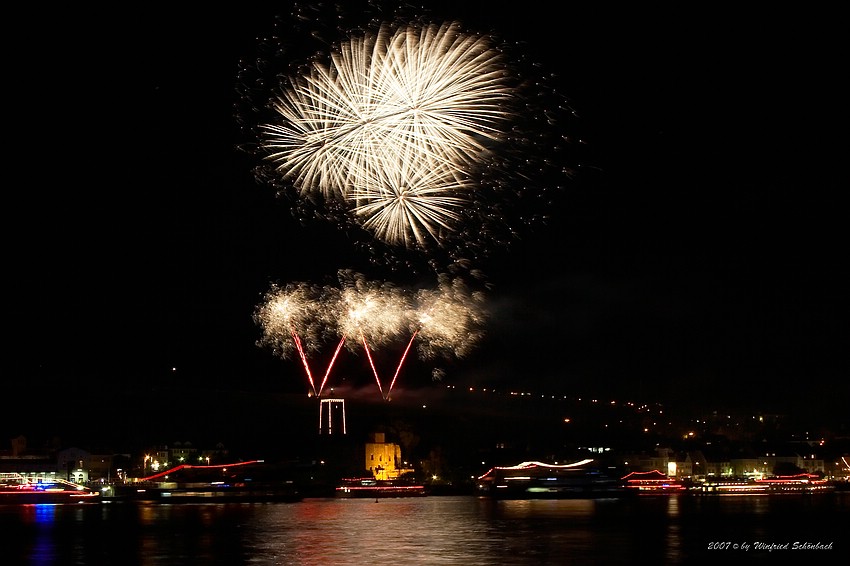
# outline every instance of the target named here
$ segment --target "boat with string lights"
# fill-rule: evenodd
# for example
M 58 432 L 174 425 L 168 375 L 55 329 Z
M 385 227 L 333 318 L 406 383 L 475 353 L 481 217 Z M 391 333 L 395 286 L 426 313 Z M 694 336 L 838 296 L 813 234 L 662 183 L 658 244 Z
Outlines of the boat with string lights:
M 760 495 L 807 494 L 830 493 L 836 491 L 836 484 L 815 474 L 804 473 L 793 475 L 784 475 L 755 479 L 744 480 L 728 479 L 713 479 L 693 488 L 694 493 L 720 495 Z
M 686 492 L 686 486 L 674 478 L 671 478 L 657 470 L 652 470 L 643 472 L 638 471 L 632 472 L 621 478 L 626 488 L 641 495 L 659 495 L 676 494 Z
M 512 466 L 499 466 L 491 468 L 488 472 L 477 478 L 477 490 L 479 494 L 499 499 L 553 499 L 621 497 L 630 493 L 620 480 L 619 474 L 612 474 L 611 470 L 592 459 L 586 459 L 567 464 L 548 464 L 536 461 L 528 461 Z
M 4 504 L 77 503 L 100 501 L 100 493 L 85 486 L 61 479 L 29 478 L 17 473 L 0 473 L 0 505 Z
M 768 486 L 769 492 L 774 494 L 813 493 L 828 493 L 835 490 L 835 485 L 831 482 L 816 474 L 806 473 L 799 473 L 801 474 L 773 476 L 756 480 L 756 484 Z
M 424 484 L 422 484 L 401 479 L 377 479 L 371 477 L 363 478 L 345 478 L 336 488 L 336 496 L 342 498 L 371 498 L 422 497 L 427 495 Z
M 233 502 L 297 502 L 304 498 L 294 482 L 285 478 L 272 466 L 265 466 L 263 459 L 223 464 L 197 465 L 182 464 L 161 472 L 146 477 L 130 479 L 120 484 L 113 484 L 103 489 L 102 500 L 107 501 L 126 501 L 172 503 L 208 502 L 212 503 Z

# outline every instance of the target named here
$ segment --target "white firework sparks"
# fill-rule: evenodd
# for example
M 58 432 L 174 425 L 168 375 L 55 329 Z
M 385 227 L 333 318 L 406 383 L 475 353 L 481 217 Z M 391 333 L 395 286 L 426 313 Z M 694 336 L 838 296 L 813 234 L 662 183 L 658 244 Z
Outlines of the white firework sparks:
M 348 342 L 350 348 L 354 349 L 360 346 L 376 346 L 397 339 L 407 327 L 408 302 L 402 291 L 389 284 L 369 281 L 359 275 L 343 271 L 340 275 L 343 284 L 335 311 L 340 335 L 355 339 Z
M 265 295 L 264 300 L 255 312 L 254 319 L 263 328 L 263 336 L 259 341 L 261 345 L 269 346 L 282 357 L 289 357 L 296 349 L 298 339 L 306 343 L 306 349 L 316 350 L 321 328 L 316 325 L 319 301 L 315 289 L 303 283 L 293 283 L 282 288 L 274 284 Z
M 412 292 L 387 283 L 367 280 L 363 275 L 349 270 L 339 270 L 340 287 L 321 287 L 300 283 L 292 283 L 285 286 L 273 285 L 254 314 L 255 321 L 263 328 L 263 336 L 257 343 L 261 346 L 270 346 L 280 357 L 288 357 L 297 352 L 305 371 L 313 396 L 321 396 L 340 352 L 346 344 L 351 352 L 363 349 L 382 395 L 387 401 L 414 342 L 418 342 L 418 352 L 423 359 L 433 358 L 440 354 L 465 355 L 482 336 L 481 327 L 484 317 L 481 293 L 470 293 L 460 278 L 452 280 L 441 275 L 437 289 Z M 402 340 L 408 340 L 391 380 L 381 378 L 372 353 L 374 348 L 397 343 Z M 307 351 L 317 352 L 331 335 L 336 339 L 337 344 L 322 376 L 314 374 Z
M 422 358 L 432 358 L 441 352 L 449 352 L 458 357 L 466 355 L 482 337 L 481 328 L 485 315 L 481 305 L 483 298 L 479 293 L 471 293 L 459 278 L 452 281 L 443 279 L 436 290 L 423 290 L 418 293 L 416 299 L 417 306 L 416 317 L 419 341 L 418 350 Z
M 351 211 L 362 219 L 363 226 L 373 232 L 376 237 L 385 241 L 402 243 L 409 247 L 428 238 L 439 241 L 441 234 L 452 230 L 454 225 L 461 221 L 463 207 L 469 204 L 462 191 L 470 190 L 470 184 L 457 176 L 456 172 L 444 168 L 424 166 L 419 163 L 418 156 L 406 148 L 405 152 L 410 156 L 400 160 L 395 166 L 379 167 L 374 170 L 365 189 L 354 189 L 349 197 L 355 204 Z
M 377 33 L 354 37 L 341 44 L 327 65 L 315 61 L 307 72 L 291 79 L 272 105 L 282 122 L 264 125 L 264 145 L 276 167 L 303 194 L 318 192 L 324 199 L 341 199 L 350 203 L 367 228 L 383 241 L 411 245 L 450 231 L 460 218 L 457 210 L 469 202 L 470 180 L 490 145 L 503 139 L 502 129 L 510 115 L 506 110 L 511 94 L 500 51 L 493 46 L 487 36 L 464 33 L 456 22 L 442 25 L 383 27 Z

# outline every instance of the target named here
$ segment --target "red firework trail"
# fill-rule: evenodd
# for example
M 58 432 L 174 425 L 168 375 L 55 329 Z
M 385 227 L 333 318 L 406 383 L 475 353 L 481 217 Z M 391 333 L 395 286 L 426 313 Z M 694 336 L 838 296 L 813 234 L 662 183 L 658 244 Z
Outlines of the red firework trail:
M 399 375 L 402 366 L 406 358 L 416 336 L 418 332 L 418 329 L 412 335 L 401 357 L 394 376 L 387 393 L 387 399 Z
M 370 349 L 365 338 L 361 332 L 361 337 L 368 360 L 376 380 L 378 387 L 383 399 L 387 401 L 400 373 L 402 367 L 418 332 L 418 330 L 413 333 L 400 359 L 392 380 L 385 394 L 384 392 L 381 381 L 371 355 Z
M 317 390 L 312 374 L 306 353 L 304 350 L 300 337 L 293 328 L 291 333 L 306 373 L 308 381 L 315 396 L 320 397 L 324 387 L 327 382 L 333 366 L 345 341 L 345 335 L 341 338 L 327 367 L 321 384 Z
M 386 399 L 386 396 L 384 396 L 383 390 L 379 376 L 373 360 L 371 354 L 369 347 L 364 335 L 363 335 L 361 331 L 361 337 L 368 360 L 371 367 L 377 383 L 379 391 L 384 399 Z
M 330 374 L 331 370 L 346 339 L 343 335 L 339 342 L 329 363 L 322 382 L 318 390 L 317 396 L 320 396 Z

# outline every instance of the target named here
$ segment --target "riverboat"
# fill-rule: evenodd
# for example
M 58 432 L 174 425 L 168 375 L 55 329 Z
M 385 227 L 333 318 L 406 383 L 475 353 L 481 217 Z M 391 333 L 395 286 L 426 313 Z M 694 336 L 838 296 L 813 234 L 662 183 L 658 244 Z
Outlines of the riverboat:
M 336 496 L 342 498 L 379 498 L 402 497 L 422 497 L 427 495 L 425 485 L 405 480 L 382 480 L 369 477 L 364 478 L 345 478 L 336 488 Z
M 700 485 L 693 488 L 695 493 L 725 495 L 763 495 L 828 493 L 836 490 L 835 484 L 814 474 L 803 473 L 789 476 L 774 476 L 766 478 L 746 480 L 724 479 L 709 480 Z
M 79 503 L 98 501 L 100 493 L 87 487 L 63 479 L 29 478 L 17 473 L 0 473 L 0 504 Z
M 643 472 L 632 472 L 622 478 L 625 488 L 630 491 L 642 495 L 661 495 L 682 493 L 686 491 L 685 485 L 673 478 L 669 477 L 657 470 Z
M 102 501 L 132 501 L 144 503 L 219 503 L 242 502 L 247 503 L 270 502 L 298 502 L 304 498 L 294 484 L 286 482 L 276 483 L 264 483 L 190 482 L 145 482 L 143 483 L 112 485 L 103 489 Z
M 835 491 L 835 485 L 827 480 L 815 474 L 805 473 L 800 474 L 780 476 L 774 476 L 757 480 L 756 483 L 760 485 L 766 485 L 771 493 L 821 493 Z
M 708 480 L 693 487 L 689 492 L 699 494 L 724 495 L 756 495 L 769 493 L 769 487 L 767 484 L 757 483 L 753 480 L 717 479 L 719 480 Z
M 267 465 L 262 459 L 223 464 L 201 465 L 182 464 L 146 477 L 132 479 L 104 487 L 102 497 L 103 501 L 126 501 L 171 503 L 198 502 L 294 502 L 302 500 L 303 496 L 294 481 L 287 479 L 277 467 Z
M 477 489 L 479 494 L 499 499 L 558 499 L 581 498 L 614 498 L 630 494 L 617 475 L 612 475 L 607 468 L 599 465 L 591 458 L 567 464 L 548 464 L 536 461 L 528 461 L 512 466 L 500 466 L 492 468 L 486 473 L 478 478 Z

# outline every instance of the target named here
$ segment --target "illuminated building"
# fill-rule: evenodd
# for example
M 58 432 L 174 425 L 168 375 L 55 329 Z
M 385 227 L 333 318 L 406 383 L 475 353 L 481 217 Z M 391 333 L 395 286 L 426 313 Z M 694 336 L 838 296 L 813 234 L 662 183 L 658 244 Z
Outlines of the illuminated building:
M 414 470 L 405 466 L 401 458 L 401 447 L 397 444 L 385 442 L 385 433 L 374 433 L 370 441 L 365 444 L 365 469 L 371 472 L 375 479 L 384 480 L 396 479 L 406 473 L 412 473 Z

